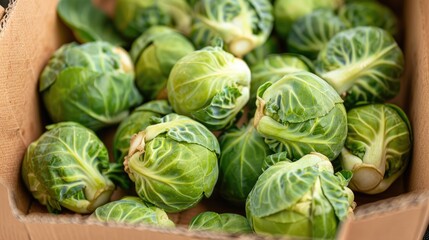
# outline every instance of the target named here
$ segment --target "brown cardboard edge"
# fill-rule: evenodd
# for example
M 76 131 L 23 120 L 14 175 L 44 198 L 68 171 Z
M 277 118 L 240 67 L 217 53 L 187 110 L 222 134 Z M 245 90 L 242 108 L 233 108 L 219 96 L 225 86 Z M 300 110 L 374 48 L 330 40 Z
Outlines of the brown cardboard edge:
M 157 227 L 148 225 L 137 225 L 115 223 L 111 222 L 107 223 L 103 223 L 89 218 L 89 216 L 82 216 L 78 214 L 64 215 L 55 215 L 43 213 L 24 214 L 19 211 L 14 204 L 13 195 L 1 182 L 0 185 L 0 218 L 3 222 L 0 225 L 0 239 L 6 239 L 51 240 L 60 239 L 64 240 L 81 239 L 119 239 L 142 239 L 142 235 L 146 239 L 156 240 L 161 239 L 169 239 L 174 235 L 174 240 L 181 240 L 190 239 L 199 240 L 204 239 L 215 240 L 226 240 L 230 239 L 251 240 L 290 239 L 291 238 L 279 238 L 249 234 L 240 235 L 236 234 L 226 234 L 214 232 L 200 231 L 190 231 L 184 226 L 179 226 L 170 229 Z
M 1 5 L 0 7 L 0 21 L 2 19 L 5 12 L 5 10 Z
M 55 239 L 54 231 L 58 234 L 62 233 L 62 230 L 67 231 L 80 231 L 80 227 L 86 229 L 89 224 L 89 232 L 92 230 L 92 225 L 101 226 L 96 229 L 104 231 L 111 228 L 116 230 L 109 231 L 107 235 L 101 235 L 111 240 L 110 236 L 119 236 L 118 239 L 123 239 L 124 234 L 128 235 L 128 229 L 133 232 L 136 231 L 136 235 L 149 232 L 150 237 L 153 231 L 156 231 L 153 228 L 143 227 L 138 228 L 124 225 L 113 224 L 96 224 L 92 223 L 88 224 L 84 221 L 81 219 L 74 221 L 75 218 L 69 216 L 62 218 L 54 218 L 50 215 L 24 215 L 19 212 L 13 204 L 17 203 L 13 199 L 13 193 L 6 191 L 5 196 L 9 196 L 9 198 L 5 197 L 7 206 L 10 206 L 13 212 L 10 214 L 13 218 L 0 218 L 2 220 L 6 219 L 7 224 L 3 226 L 3 220 L 0 229 L 5 226 L 6 230 L 5 231 L 10 233 L 11 229 L 15 229 L 12 234 L 20 234 L 15 231 L 20 232 L 23 225 L 27 234 L 30 234 L 31 239 Z M 357 214 L 357 219 L 348 221 L 351 224 L 344 223 L 344 229 L 354 229 L 357 223 L 361 222 L 362 224 L 369 223 L 374 220 L 380 219 L 379 214 L 386 216 L 392 216 L 391 213 L 385 213 L 390 209 L 383 207 L 383 203 L 379 203 L 374 206 L 376 210 L 379 206 L 383 211 L 366 214 L 361 215 Z M 7 19 L 9 15 L 5 16 L 0 22 L 0 36 L 3 25 L 4 27 L 7 23 Z M 405 204 L 405 208 L 393 209 L 393 216 L 398 212 L 402 213 L 407 210 Z M 26 239 L 30 237 L 16 238 L 12 237 L 2 238 L 3 230 L 0 233 L 0 239 Z M 10 4 L 6 10 L 6 14 L 13 13 L 8 9 L 12 9 L 14 5 Z M 44 238 L 43 231 L 45 231 L 50 234 L 52 238 Z M 237 239 L 263 239 L 261 238 L 248 237 L 242 238 L 241 237 Z M 18 222 L 16 229 L 7 227 L 16 223 Z M 219 239 L 219 234 L 215 237 L 211 236 L 207 239 Z M 421 222 L 421 226 L 427 225 L 427 220 Z M 3 203 L 1 198 L 3 197 L 0 190 L 0 203 Z M 86 238 L 92 235 L 77 235 Z M 119 233 L 114 233 L 111 231 L 118 231 Z M 196 239 L 202 239 L 204 238 L 199 238 L 200 234 Z M 362 207 L 371 207 L 363 205 Z M 5 209 L 11 210 L 7 207 Z M 6 212 L 2 210 L 1 213 Z M 17 1 L 11 1 L 15 3 Z M 200 233 L 204 235 L 206 233 Z M 62 220 L 58 222 L 57 220 Z
M 426 228 L 429 222 L 429 192 L 411 193 L 369 204 L 358 211 L 355 217 L 347 220 L 343 223 L 338 234 L 337 239 L 341 240 L 378 239 L 383 235 L 382 239 L 398 240 L 407 239 L 422 239 Z
M 10 0 L 10 1 L 7 8 L 5 10 L 4 8 L 0 6 L 0 37 L 2 31 L 6 26 L 10 17 L 10 16 L 13 12 L 13 8 L 15 7 L 17 0 Z M 3 13 L 2 11 L 3 9 Z

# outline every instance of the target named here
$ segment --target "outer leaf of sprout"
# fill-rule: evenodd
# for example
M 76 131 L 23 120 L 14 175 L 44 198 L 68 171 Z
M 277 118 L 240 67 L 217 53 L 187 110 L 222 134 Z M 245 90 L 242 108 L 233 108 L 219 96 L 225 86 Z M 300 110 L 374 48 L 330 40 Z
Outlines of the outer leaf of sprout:
M 377 104 L 371 104 L 351 109 L 348 113 L 348 134 L 344 148 L 341 153 L 340 158 L 342 167 L 353 172 L 353 177 L 350 183 L 350 188 L 356 191 L 372 194 L 383 192 L 404 172 L 408 164 L 412 142 L 411 131 L 409 127 L 407 118 L 400 108 L 391 105 Z
M 287 161 L 281 161 L 268 168 L 260 177 L 248 197 L 246 204 L 246 214 L 250 224 L 256 233 L 283 236 L 334 239 L 339 223 L 344 220 L 352 209 L 352 205 L 348 200 L 353 199 L 353 195 L 342 183 L 341 179 L 333 174 L 333 168 L 328 159 L 322 155 L 317 153 L 313 153 L 304 156 L 299 160 L 295 162 Z
M 220 152 L 216 137 L 206 128 L 201 124 L 187 117 L 174 114 L 170 114 L 162 118 L 154 119 L 155 123 L 133 137 L 128 155 L 124 163 L 125 169 L 131 180 L 135 182 L 137 194 L 143 199 L 169 212 L 177 212 L 190 208 L 199 202 L 203 196 L 210 197 L 218 176 L 217 156 Z
M 27 187 L 33 195 L 42 205 L 46 205 L 50 212 L 57 212 L 61 211 L 63 207 L 78 213 L 91 213 L 99 206 L 109 201 L 111 195 L 115 187 L 113 183 L 103 174 L 110 169 L 107 150 L 103 144 L 92 131 L 79 124 L 72 122 L 63 122 L 58 124 L 47 126 L 48 131 L 43 134 L 39 139 L 31 144 L 27 150 L 22 166 L 22 177 Z
M 393 97 L 398 93 L 400 86 L 400 77 L 404 69 L 404 57 L 401 50 L 391 35 L 387 32 L 379 28 L 371 27 L 357 27 L 340 33 L 331 39 L 324 49 L 320 52 L 315 64 L 316 68 L 316 73 L 334 87 L 339 94 L 343 97 L 347 108 L 350 108 L 360 103 L 370 103 L 383 102 Z

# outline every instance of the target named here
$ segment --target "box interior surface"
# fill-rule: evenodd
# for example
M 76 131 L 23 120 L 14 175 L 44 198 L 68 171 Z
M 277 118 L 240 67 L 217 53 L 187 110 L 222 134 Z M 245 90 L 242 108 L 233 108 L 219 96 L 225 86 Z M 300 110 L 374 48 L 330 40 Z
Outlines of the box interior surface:
M 11 209 L 14 217 L 24 223 L 27 232 L 32 232 L 31 237 L 37 236 L 40 226 L 34 223 L 39 221 L 48 223 L 59 222 L 68 225 L 83 224 L 88 217 L 69 213 L 59 216 L 46 213 L 46 209 L 33 201 L 31 195 L 25 190 L 20 175 L 20 165 L 27 146 L 41 135 L 46 118 L 41 107 L 37 90 L 39 75 L 52 53 L 62 44 L 73 40 L 71 33 L 60 21 L 55 13 L 56 0 L 45 1 L 17 0 L 11 2 L 0 22 L 0 147 L 2 153 L 0 160 L 0 192 L 8 192 L 7 197 L 3 193 L 3 200 L 7 199 L 6 206 Z M 385 224 L 376 217 L 392 214 L 396 210 L 401 211 L 402 217 L 412 214 L 419 222 L 413 223 L 420 232 L 427 226 L 427 199 L 425 194 L 417 194 L 421 191 L 429 189 L 429 180 L 426 173 L 429 169 L 427 158 L 429 151 L 425 144 L 429 139 L 429 125 L 425 122 L 429 115 L 429 108 L 426 104 L 429 91 L 428 72 L 429 68 L 428 61 L 429 52 L 427 12 L 429 8 L 429 2 L 422 0 L 408 0 L 406 1 L 385 1 L 402 19 L 401 25 L 403 34 L 400 41 L 406 56 L 406 67 L 399 96 L 392 101 L 405 109 L 410 119 L 413 129 L 414 139 L 413 158 L 406 174 L 385 193 L 372 196 L 357 194 L 356 198 L 359 205 L 356 211 L 356 219 L 347 222 L 342 233 L 347 239 L 351 239 L 348 234 L 353 231 L 362 234 L 361 228 L 365 226 L 374 226 L 374 221 Z M 204 201 L 196 207 L 179 214 L 169 215 L 177 224 L 185 226 L 197 213 L 207 210 L 222 212 L 243 212 L 227 204 L 219 205 L 220 198 L 216 197 Z M 186 235 L 198 238 L 208 237 L 204 235 L 196 235 L 181 229 L 172 231 L 178 236 Z M 414 202 L 415 211 L 404 211 L 408 205 L 393 206 L 399 202 Z M 106 136 L 112 133 L 111 128 L 100 134 Z M 393 204 L 385 199 L 397 196 Z M 148 227 L 141 227 L 141 231 L 146 231 Z M 155 228 L 155 232 L 167 233 Z M 103 230 L 103 225 L 94 225 Z M 7 229 L 7 223 L 0 228 Z M 383 209 L 379 213 L 373 209 Z M 118 191 L 118 196 L 125 194 Z M 374 235 L 379 230 L 374 229 Z M 393 217 L 387 217 L 393 221 Z M 120 225 L 117 229 L 123 229 Z

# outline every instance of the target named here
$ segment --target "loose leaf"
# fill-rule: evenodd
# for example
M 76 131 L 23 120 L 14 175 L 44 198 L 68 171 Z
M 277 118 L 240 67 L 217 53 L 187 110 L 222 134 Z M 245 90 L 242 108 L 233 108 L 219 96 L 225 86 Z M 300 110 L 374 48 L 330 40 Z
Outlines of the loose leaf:
M 124 46 L 125 47 L 127 43 L 116 30 L 112 22 L 107 15 L 93 5 L 91 0 L 61 0 L 57 7 L 57 12 L 63 22 L 70 28 L 71 28 L 75 36 L 79 42 L 83 43 L 95 41 L 107 41 L 114 45 Z

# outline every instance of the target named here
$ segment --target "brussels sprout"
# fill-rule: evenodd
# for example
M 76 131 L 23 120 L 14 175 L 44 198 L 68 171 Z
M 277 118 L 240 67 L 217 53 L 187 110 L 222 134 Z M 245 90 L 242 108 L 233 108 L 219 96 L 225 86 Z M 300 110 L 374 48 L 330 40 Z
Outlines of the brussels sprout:
M 219 37 L 224 40 L 226 49 L 237 57 L 241 57 L 248 53 L 265 42 L 271 33 L 273 23 L 272 6 L 268 0 L 220 0 L 216 1 L 212 0 L 201 0 L 194 4 L 194 21 L 191 32 L 191 37 L 196 47 L 199 49 L 209 46 L 209 42 L 215 37 Z
M 170 26 L 175 28 L 185 34 L 188 34 L 191 25 L 192 11 L 186 0 L 161 0 L 163 1 L 155 0 L 117 0 L 115 11 L 114 23 L 120 32 L 125 36 L 132 39 L 136 38 L 152 26 L 159 25 Z
M 293 24 L 287 40 L 288 46 L 288 51 L 304 55 L 312 59 L 316 59 L 320 50 L 324 48 L 331 38 L 338 33 L 346 29 L 346 26 L 339 17 L 337 17 L 331 9 L 319 9 L 297 20 Z
M 155 100 L 144 104 L 136 109 L 125 119 L 121 122 L 116 131 L 113 144 L 114 154 L 115 160 L 119 163 L 123 163 L 125 157 L 128 153 L 130 145 L 130 141 L 133 135 L 143 130 L 148 126 L 152 124 L 152 117 L 162 117 L 172 112 L 171 107 L 166 100 Z
M 341 164 L 344 169 L 353 171 L 353 177 L 350 183 L 350 189 L 369 194 L 375 194 L 385 191 L 405 170 L 409 161 L 412 142 L 412 134 L 410 124 L 406 115 L 399 107 L 389 104 L 369 104 L 371 105 L 360 106 L 352 109 L 347 113 L 348 127 L 348 135 L 345 144 L 345 146 L 340 155 Z
M 249 105 L 251 109 L 255 108 L 256 97 L 258 88 L 265 83 L 269 81 L 276 81 L 282 78 L 285 74 L 292 73 L 302 71 L 310 71 L 310 66 L 311 62 L 309 60 L 302 56 L 294 54 L 289 54 L 275 54 L 269 55 L 264 59 L 251 66 L 251 75 L 250 96 Z
M 186 0 L 164 0 L 160 1 L 158 0 L 158 3 L 162 9 L 163 9 L 171 16 L 173 20 L 173 24 L 174 28 L 178 30 L 180 32 L 185 35 L 189 35 L 190 33 L 192 22 L 192 9 L 189 4 Z
M 99 206 L 108 202 L 113 192 L 115 186 L 107 176 L 110 169 L 107 149 L 92 131 L 76 123 L 70 122 L 64 122 L 45 127 L 49 130 L 43 134 L 35 141 L 28 146 L 22 165 L 21 173 L 25 184 L 32 194 L 42 205 L 46 205 L 49 212 L 57 212 L 61 211 L 63 207 L 78 213 L 91 213 Z
M 279 162 L 282 161 L 287 161 L 291 162 L 290 158 L 289 160 L 288 157 L 288 153 L 286 152 L 278 152 L 280 153 L 271 154 L 273 155 L 268 155 L 264 160 L 262 166 L 262 171 L 264 171 L 270 167 L 270 166 L 274 165 Z
M 263 137 L 259 135 L 253 125 L 253 120 L 250 120 L 248 125 L 239 129 L 233 128 L 226 131 L 220 138 L 220 144 L 221 154 L 219 164 L 220 172 L 218 185 L 220 186 L 219 190 L 223 198 L 238 205 L 244 204 L 248 195 L 262 171 L 261 166 L 265 157 L 271 153 L 268 147 L 265 143 Z
M 105 42 L 91 42 L 82 45 L 78 45 L 74 43 L 67 44 L 56 51 L 41 74 L 39 85 L 39 90 L 42 94 L 44 104 L 51 118 L 55 122 L 68 121 L 74 121 L 94 130 L 99 129 L 108 125 L 116 124 L 128 116 L 129 112 L 129 108 L 138 104 L 143 100 L 134 84 L 134 76 L 132 63 L 127 53 L 122 49 L 111 45 Z
M 219 130 L 232 124 L 236 116 L 246 104 L 249 98 L 250 70 L 244 61 L 224 51 L 219 47 L 205 47 L 207 48 L 193 52 L 180 59 L 174 66 L 170 74 L 167 84 L 168 99 L 176 113 L 192 117 L 203 124 L 211 130 Z
M 191 221 L 189 225 L 189 230 L 195 230 L 214 231 L 230 233 L 249 233 L 253 232 L 249 225 L 249 224 L 246 218 L 238 214 L 228 213 L 219 214 L 214 212 L 206 211 L 208 212 L 203 212 L 194 217 Z
M 262 173 L 248 197 L 246 204 L 246 214 L 251 226 L 256 233 L 261 234 L 280 235 L 294 237 L 301 237 L 319 239 L 334 239 L 339 224 L 349 216 L 353 214 L 354 202 L 354 196 L 352 191 L 346 187 L 350 174 L 343 175 L 338 173 L 334 175 L 333 168 L 329 160 L 324 155 L 313 153 L 304 156 L 296 162 L 282 161 L 275 164 Z
M 256 48 L 247 54 L 243 58 L 249 66 L 252 66 L 258 62 L 262 61 L 270 54 L 278 53 L 281 52 L 279 42 L 277 38 L 273 36 L 270 36 L 264 44 Z
M 275 25 L 275 29 L 278 34 L 285 40 L 291 29 L 293 23 L 298 19 L 312 12 L 317 9 L 328 8 L 334 10 L 341 6 L 343 4 L 343 0 L 299 0 L 301 1 L 293 0 L 275 0 L 273 10 L 274 8 Z
M 382 102 L 394 97 L 398 93 L 400 86 L 400 77 L 404 68 L 404 57 L 401 50 L 391 35 L 387 32 L 379 28 L 371 27 L 359 27 L 341 32 L 332 38 L 327 45 L 320 53 L 315 63 L 315 67 L 316 73 L 336 89 L 339 94 L 343 97 L 346 107 L 350 108 L 358 103 L 363 102 L 369 103 Z
M 102 206 L 98 207 L 92 215 L 96 219 L 103 222 L 114 222 L 136 224 L 147 224 L 154 225 L 162 227 L 174 227 L 175 225 L 168 217 L 164 210 L 156 207 L 141 200 L 140 198 L 132 196 L 126 196 L 119 200 L 108 203 Z
M 70 28 L 78 41 L 82 43 L 96 41 L 106 41 L 114 45 L 126 46 L 127 42 L 122 38 L 114 27 L 113 23 L 108 16 L 94 6 L 90 0 L 61 0 L 57 6 L 57 12 L 62 21 Z
M 148 126 L 145 130 L 138 133 L 131 141 L 129 153 L 124 162 L 125 170 L 129 175 L 130 179 L 135 183 L 137 194 L 143 199 L 169 212 L 178 212 L 192 207 L 202 199 L 203 195 L 207 197 L 211 195 L 218 177 L 217 157 L 220 153 L 219 145 L 215 136 L 201 124 L 187 117 L 174 114 L 170 114 L 162 118 L 152 118 L 156 124 Z
M 398 20 L 392 10 L 385 6 L 375 1 L 369 1 L 365 2 L 359 2 L 351 3 L 347 4 L 340 8 L 338 15 L 349 27 L 370 26 L 378 27 L 383 29 L 394 35 L 398 34 L 398 26 L 399 28 Z
M 161 26 L 153 26 L 145 32 L 133 43 L 130 54 L 135 64 L 136 74 L 136 83 L 138 88 L 147 99 L 166 98 L 166 86 L 169 74 L 173 66 L 179 59 L 195 50 L 190 41 L 182 35 L 169 27 Z
M 297 72 L 286 75 L 276 82 L 268 82 L 262 85 L 258 90 L 256 103 L 257 107 L 254 123 L 257 130 L 262 136 L 264 136 L 269 147 L 277 153 L 282 152 L 287 152 L 287 159 L 296 160 L 312 152 L 318 152 L 326 156 L 331 160 L 335 159 L 339 154 L 344 144 L 345 139 L 347 135 L 346 112 L 342 100 L 332 87 L 320 78 L 313 74 L 308 72 Z

